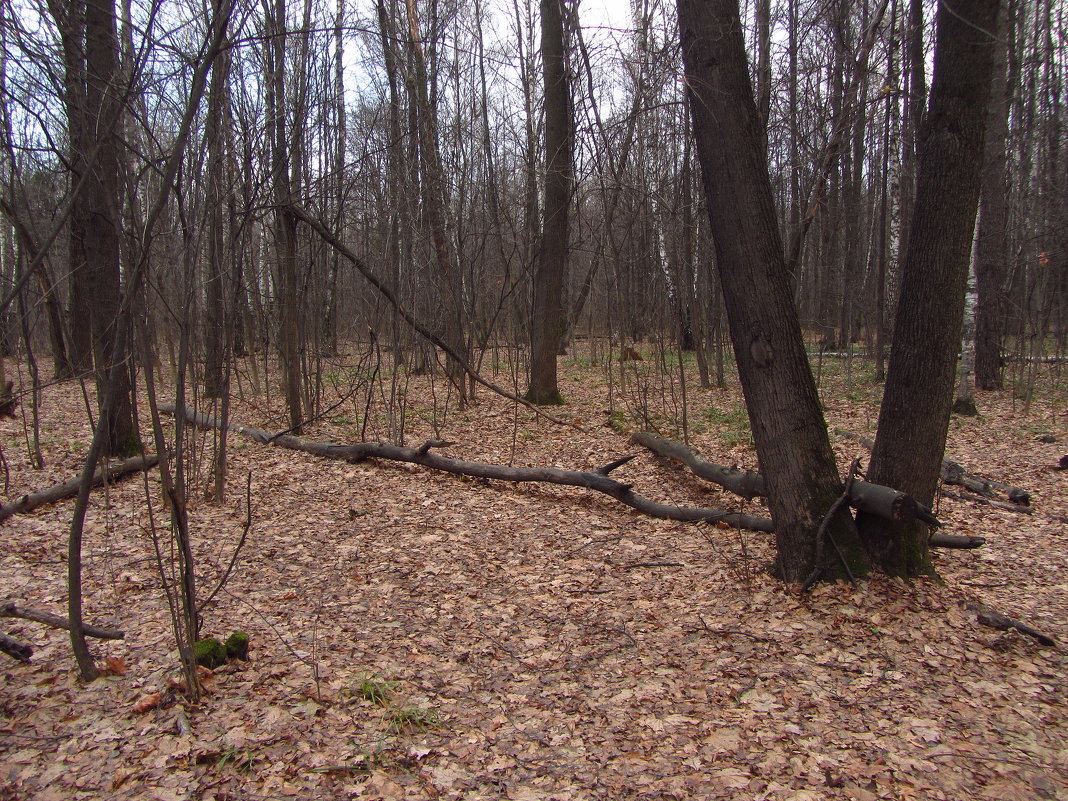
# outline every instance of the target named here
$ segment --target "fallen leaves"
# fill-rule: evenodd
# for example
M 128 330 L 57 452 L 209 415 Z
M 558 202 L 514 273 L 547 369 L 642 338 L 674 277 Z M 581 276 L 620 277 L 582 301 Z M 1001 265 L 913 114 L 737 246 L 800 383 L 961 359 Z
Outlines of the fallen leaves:
M 819 586 L 803 596 L 787 591 L 764 571 L 773 556 L 770 538 L 723 528 L 651 521 L 569 489 L 470 481 L 396 465 L 328 463 L 299 453 L 233 444 L 231 472 L 253 471 L 253 532 L 224 591 L 204 613 L 210 631 L 247 630 L 257 645 L 250 662 L 221 666 L 200 709 L 176 704 L 174 643 L 145 528 L 143 490 L 133 482 L 109 488 L 108 504 L 95 497 L 87 540 L 87 602 L 93 617 L 127 629 L 127 642 L 93 643 L 109 676 L 83 687 L 74 677 L 65 634 L 11 623 L 12 633 L 33 642 L 38 654 L 30 666 L 9 665 L 0 701 L 0 745 L 10 787 L 40 798 L 273 798 L 625 799 L 650 798 L 874 799 L 1055 798 L 1068 792 L 1068 667 L 1063 652 L 977 625 L 960 603 L 972 597 L 1063 639 L 1068 633 L 1068 542 L 1050 517 L 1067 513 L 1064 475 L 1044 470 L 1046 445 L 1009 433 L 1018 422 L 1008 396 L 982 400 L 989 437 L 970 451 L 977 423 L 955 427 L 952 452 L 974 471 L 1035 491 L 1034 520 L 946 499 L 937 512 L 957 534 L 966 527 L 989 539 L 984 550 L 936 556 L 947 585 L 885 581 Z M 605 427 L 582 433 L 520 419 L 491 397 L 450 419 L 446 434 L 457 457 L 496 463 L 594 468 L 625 451 L 625 437 Z M 8 589 L 29 602 L 62 607 L 64 509 L 55 507 L 8 521 L 13 547 L 0 554 Z M 233 497 L 225 505 L 194 504 L 192 523 L 202 586 L 214 586 L 242 529 L 245 511 Z M 757 510 L 642 457 L 620 470 L 673 503 Z M 49 388 L 43 408 L 50 422 L 80 436 L 80 400 L 63 385 Z M 3 422 L 14 493 L 49 483 L 19 459 L 15 427 Z M 575 382 L 568 389 L 575 416 L 597 420 L 603 399 Z M 712 435 L 692 436 L 702 452 L 755 465 L 744 446 L 725 456 Z M 838 403 L 832 424 L 864 431 L 865 410 Z M 357 691 L 368 676 L 390 687 L 386 704 Z M 271 419 L 237 401 L 234 416 L 266 426 Z M 326 420 L 308 436 L 342 439 Z M 412 441 L 435 433 L 413 421 Z M 842 464 L 855 455 L 845 442 L 837 444 Z M 738 402 L 732 390 L 714 403 Z

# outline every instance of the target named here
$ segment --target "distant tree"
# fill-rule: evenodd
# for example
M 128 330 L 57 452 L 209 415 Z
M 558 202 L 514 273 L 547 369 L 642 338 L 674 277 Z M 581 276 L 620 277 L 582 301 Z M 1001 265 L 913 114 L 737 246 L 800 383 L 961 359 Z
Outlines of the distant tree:
M 557 383 L 557 359 L 564 330 L 563 289 L 568 270 L 571 196 L 573 192 L 573 156 L 574 146 L 571 93 L 565 42 L 565 0 L 541 0 L 542 50 L 545 102 L 545 170 L 542 232 L 533 289 L 534 301 L 531 323 L 531 378 L 525 399 L 536 404 L 558 404 L 562 402 Z
M 268 127 L 270 144 L 272 188 L 275 206 L 274 228 L 279 325 L 278 342 L 284 392 L 289 413 L 290 430 L 299 434 L 304 421 L 302 409 L 303 403 L 300 334 L 298 316 L 297 222 L 289 207 L 293 200 L 292 164 L 291 159 L 294 138 L 287 124 L 286 81 L 287 68 L 286 47 L 287 35 L 286 0 L 274 0 L 266 5 L 267 13 L 265 21 L 270 39 L 266 52 L 267 59 L 266 70 Z M 294 118 L 294 126 L 301 123 Z
M 1007 15 L 1004 8 L 999 16 L 1000 43 L 996 51 L 987 121 L 975 260 L 977 298 L 975 344 L 975 384 L 982 390 L 1002 389 L 1003 382 L 1002 339 L 1004 335 L 1005 315 L 1003 296 L 1008 260 L 1008 230 L 1010 205 L 1007 142 L 1008 133 L 1009 85 L 1007 76 L 1008 32 Z

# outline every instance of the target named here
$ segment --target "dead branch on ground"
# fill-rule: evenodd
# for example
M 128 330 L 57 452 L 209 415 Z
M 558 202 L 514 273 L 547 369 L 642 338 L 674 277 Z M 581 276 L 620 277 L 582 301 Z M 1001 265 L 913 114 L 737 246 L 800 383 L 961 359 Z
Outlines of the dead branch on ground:
M 78 477 L 37 492 L 24 495 L 0 508 L 0 522 L 14 515 L 29 511 L 77 495 L 81 479 Z M 149 469 L 159 463 L 158 455 L 145 455 L 110 463 L 96 469 L 91 480 L 91 486 L 96 486 L 113 481 L 128 474 Z
M 582 471 L 545 467 L 519 467 L 481 463 L 441 456 L 431 449 L 445 447 L 452 443 L 431 440 L 416 448 L 369 442 L 347 445 L 314 441 L 287 434 L 277 436 L 263 430 L 230 424 L 229 429 L 263 443 L 304 452 L 321 457 L 357 463 L 370 458 L 380 458 L 423 465 L 429 468 L 460 475 L 511 482 L 539 482 L 578 487 L 603 493 L 630 507 L 656 518 L 694 522 L 723 523 L 732 527 L 772 533 L 772 520 L 744 514 L 703 508 L 685 507 L 657 502 L 633 492 L 633 485 L 617 481 L 608 476 L 611 471 L 631 460 L 634 456 L 624 457 L 593 471 Z M 217 419 L 187 408 L 183 412 L 187 420 L 200 427 L 211 429 L 220 427 Z M 160 405 L 160 412 L 173 415 L 177 410 L 173 404 Z
M 1028 492 L 1004 483 L 980 478 L 969 472 L 960 464 L 948 458 L 943 458 L 941 472 L 941 479 L 944 483 L 963 487 L 974 494 L 989 498 L 995 498 L 998 492 L 1003 493 L 1011 504 L 1021 507 L 1029 507 L 1031 498 Z M 835 433 L 853 440 L 870 450 L 875 446 L 872 440 L 843 429 L 835 429 Z M 1012 511 L 1030 511 L 1017 508 Z
M 64 630 L 70 630 L 70 624 L 67 618 L 38 609 L 18 606 L 11 600 L 0 602 L 0 617 L 24 619 Z M 84 633 L 88 636 L 100 639 L 124 639 L 125 635 L 123 631 L 109 628 L 89 625 L 83 625 Z
M 749 500 L 753 497 L 766 495 L 763 476 L 759 473 L 734 467 L 728 468 L 703 460 L 681 443 L 659 437 L 646 432 L 638 432 L 631 438 L 634 443 L 645 447 L 658 455 L 683 463 L 697 475 Z M 851 481 L 848 488 L 848 499 L 850 506 L 888 520 L 901 521 L 919 519 L 931 526 L 942 526 L 930 510 L 903 492 L 884 486 L 863 481 Z

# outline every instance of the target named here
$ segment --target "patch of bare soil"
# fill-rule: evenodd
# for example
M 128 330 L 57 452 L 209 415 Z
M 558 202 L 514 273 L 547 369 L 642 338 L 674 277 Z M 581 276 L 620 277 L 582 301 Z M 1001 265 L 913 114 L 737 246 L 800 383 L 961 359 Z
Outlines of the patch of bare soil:
M 244 482 L 251 471 L 253 527 L 233 574 L 204 616 L 204 635 L 250 634 L 251 660 L 230 662 L 205 680 L 211 694 L 195 709 L 168 687 L 177 674 L 170 620 L 152 550 L 144 476 L 134 477 L 93 495 L 86 540 L 86 621 L 125 629 L 125 641 L 93 641 L 94 652 L 111 675 L 80 684 L 65 633 L 22 620 L 0 619 L 0 629 L 35 646 L 31 664 L 4 661 L 0 701 L 0 799 L 558 799 L 1068 799 L 1068 473 L 1050 469 L 1066 449 L 1065 399 L 1023 409 L 1008 393 L 979 395 L 980 419 L 954 419 L 947 453 L 973 472 L 1031 491 L 1035 512 L 1027 515 L 945 498 L 936 511 L 950 532 L 986 536 L 985 548 L 936 554 L 944 584 L 875 579 L 794 593 L 767 574 L 773 544 L 766 534 L 647 519 L 603 496 L 568 488 L 469 480 L 396 463 L 345 464 L 231 437 L 230 492 L 219 506 L 203 500 L 212 433 L 198 434 L 200 466 L 191 512 L 202 589 L 212 587 L 225 568 L 245 522 Z M 618 411 L 658 403 L 669 411 L 676 394 L 634 384 L 611 405 L 604 374 L 566 362 L 564 415 L 583 431 L 546 422 L 483 392 L 467 411 L 451 411 L 435 431 L 428 410 L 445 402 L 441 387 L 408 386 L 408 444 L 433 436 L 453 441 L 448 455 L 489 462 L 594 469 L 632 451 Z M 0 598 L 65 614 L 65 548 L 72 501 L 6 520 L 0 557 Z M 88 439 L 81 391 L 67 383 L 46 390 L 42 410 L 46 468 L 29 469 L 21 420 L 0 423 L 10 481 L 6 499 L 76 476 Z M 740 404 L 739 392 L 689 389 L 692 445 L 711 461 L 756 468 L 755 456 L 722 413 Z M 659 501 L 764 513 L 644 453 L 612 474 Z M 828 423 L 870 436 L 875 421 L 876 387 L 822 376 Z M 1055 637 L 1059 647 L 978 625 L 966 601 L 984 602 Z M 233 408 L 234 422 L 279 431 L 284 417 L 267 399 L 247 393 Z M 359 407 L 349 403 L 305 435 L 354 442 Z M 840 466 L 867 453 L 853 441 L 835 437 Z M 165 520 L 155 471 L 147 479 L 157 521 Z

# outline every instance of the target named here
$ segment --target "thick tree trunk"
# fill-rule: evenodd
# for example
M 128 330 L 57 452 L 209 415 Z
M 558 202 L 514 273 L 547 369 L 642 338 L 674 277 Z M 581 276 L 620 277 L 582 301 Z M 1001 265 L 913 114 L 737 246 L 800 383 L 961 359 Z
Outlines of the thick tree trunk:
M 900 489 L 929 507 L 937 488 L 952 403 L 956 360 L 960 339 L 966 278 L 980 184 L 984 125 L 996 39 L 994 35 L 998 0 L 960 0 L 951 7 L 939 5 L 934 80 L 921 141 L 916 203 L 911 229 L 884 398 L 868 476 L 871 481 Z M 888 574 L 899 576 L 934 574 L 928 552 L 926 527 L 907 523 L 891 523 L 864 515 L 860 527 L 875 564 Z
M 813 378 L 807 361 L 784 258 L 761 133 L 760 118 L 753 99 L 737 2 L 730 0 L 678 0 L 679 21 L 686 76 L 719 271 L 739 373 L 776 529 L 778 574 L 787 581 L 802 583 L 818 569 L 828 578 L 844 575 L 843 565 L 827 556 L 823 564 L 816 565 L 817 553 L 833 554 L 836 549 L 817 547 L 823 518 L 843 494 Z M 865 572 L 868 565 L 849 512 L 841 507 L 828 529 L 852 575 Z
M 557 358 L 564 333 L 563 290 L 568 265 L 570 204 L 573 180 L 573 144 L 570 88 L 567 69 L 564 30 L 564 0 L 541 0 L 543 66 L 545 93 L 545 144 L 544 217 L 538 264 L 534 284 L 534 304 L 532 313 L 531 374 L 526 400 L 539 404 L 562 404 L 557 384 Z

